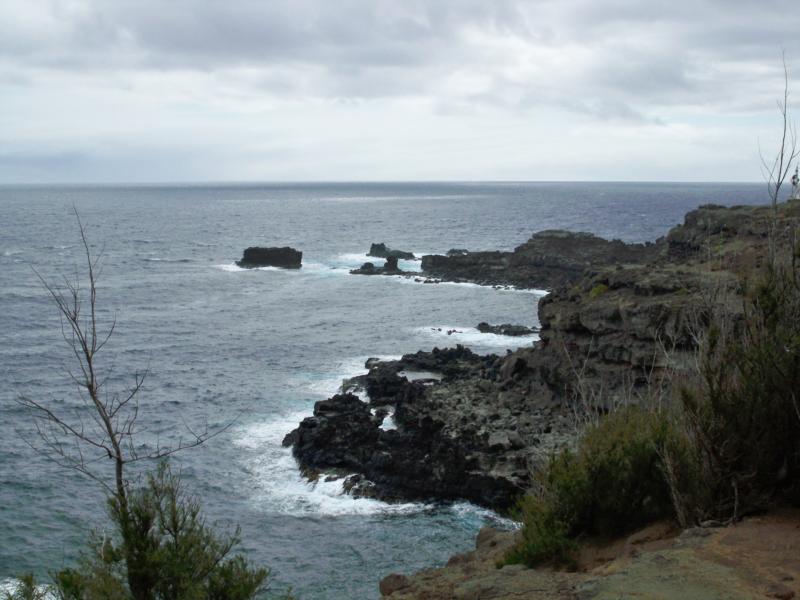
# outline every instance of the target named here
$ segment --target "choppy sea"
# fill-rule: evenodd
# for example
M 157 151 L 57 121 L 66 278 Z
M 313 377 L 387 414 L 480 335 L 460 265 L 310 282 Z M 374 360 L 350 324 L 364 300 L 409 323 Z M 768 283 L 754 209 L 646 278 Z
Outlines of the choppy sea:
M 281 447 L 282 437 L 311 412 L 314 402 L 334 393 L 342 379 L 363 372 L 365 360 L 462 343 L 484 354 L 535 342 L 479 333 L 473 328 L 481 321 L 536 325 L 538 293 L 453 284 L 423 285 L 404 278 L 352 276 L 347 271 L 361 264 L 372 241 L 420 254 L 445 252 L 451 248 L 511 250 L 536 231 L 555 228 L 586 231 L 631 242 L 653 240 L 681 221 L 685 212 L 704 203 L 745 204 L 765 202 L 763 186 L 746 184 L 570 183 L 452 183 L 338 184 L 113 186 L 0 186 L 0 582 L 25 572 L 46 573 L 73 563 L 91 530 L 105 527 L 104 496 L 96 483 L 47 461 L 25 442 L 35 440 L 28 415 L 14 401 L 23 393 L 69 413 L 78 401 L 66 371 L 72 366 L 56 311 L 33 270 L 54 283 L 83 265 L 74 208 L 83 220 L 93 251 L 102 257 L 98 302 L 106 326 L 116 316 L 116 331 L 98 360 L 112 387 L 130 386 L 134 373 L 149 369 L 141 400 L 142 439 L 175 440 L 187 427 L 234 425 L 208 443 L 173 458 L 189 489 L 200 498 L 209 519 L 225 527 L 242 526 L 242 548 L 253 561 L 270 566 L 276 590 L 291 586 L 302 599 L 376 598 L 379 578 L 392 571 L 409 572 L 444 562 L 451 554 L 469 549 L 480 526 L 507 523 L 495 514 L 465 502 L 388 504 L 341 495 L 338 482 L 308 483 L 301 478 L 289 451 Z M 271 269 L 242 270 L 233 263 L 249 245 L 289 245 L 304 251 L 302 270 Z

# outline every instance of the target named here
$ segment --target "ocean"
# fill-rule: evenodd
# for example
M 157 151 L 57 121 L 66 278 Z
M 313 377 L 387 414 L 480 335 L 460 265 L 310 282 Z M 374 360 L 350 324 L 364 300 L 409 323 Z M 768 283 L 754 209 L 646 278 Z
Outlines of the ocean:
M 386 357 L 462 343 L 481 353 L 498 352 L 534 341 L 481 334 L 474 328 L 480 321 L 536 326 L 539 292 L 495 289 L 466 284 L 425 285 L 399 277 L 349 275 L 348 270 L 361 265 L 372 241 L 420 254 L 445 252 L 451 248 L 511 250 L 541 229 L 570 229 L 633 242 L 656 240 L 699 204 L 759 204 L 767 201 L 762 184 L 588 183 L 321 183 L 317 184 L 93 186 L 0 186 L 0 571 L 0 582 L 29 571 L 41 576 L 74 563 L 89 534 L 106 526 L 104 497 L 98 483 L 49 462 L 26 443 L 36 441 L 30 418 L 14 400 L 23 394 L 68 412 L 80 402 L 66 372 L 72 365 L 56 311 L 35 273 L 55 283 L 83 266 L 75 209 L 83 222 L 94 253 L 101 256 L 98 301 L 104 326 L 116 318 L 116 331 L 97 361 L 109 377 L 109 388 L 124 389 L 138 372 L 149 371 L 141 397 L 141 441 L 176 440 L 186 428 L 232 426 L 204 445 L 173 457 L 189 490 L 199 498 L 209 519 L 225 529 L 241 525 L 242 549 L 252 561 L 271 567 L 274 590 L 291 587 L 302 600 L 378 598 L 377 581 L 390 572 L 408 572 L 444 563 L 451 554 L 471 549 L 476 531 L 483 525 L 509 526 L 507 519 L 465 502 L 389 504 L 341 495 L 338 482 L 306 483 L 281 440 L 319 401 L 333 394 L 344 378 L 361 373 L 368 357 Z M 289 245 L 303 251 L 302 270 L 242 269 L 235 265 L 245 246 Z

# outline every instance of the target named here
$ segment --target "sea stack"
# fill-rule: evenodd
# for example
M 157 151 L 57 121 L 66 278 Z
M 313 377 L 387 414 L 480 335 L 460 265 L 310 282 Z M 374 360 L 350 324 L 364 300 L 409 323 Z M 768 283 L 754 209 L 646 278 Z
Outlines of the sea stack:
M 301 268 L 302 252 L 290 247 L 248 247 L 244 252 L 241 260 L 237 261 L 237 265 L 244 268 L 253 268 L 269 266 L 291 269 L 297 269 Z
M 405 260 L 418 260 L 413 253 L 397 249 L 388 248 L 385 243 L 372 243 L 367 256 L 382 258 L 393 258 Z

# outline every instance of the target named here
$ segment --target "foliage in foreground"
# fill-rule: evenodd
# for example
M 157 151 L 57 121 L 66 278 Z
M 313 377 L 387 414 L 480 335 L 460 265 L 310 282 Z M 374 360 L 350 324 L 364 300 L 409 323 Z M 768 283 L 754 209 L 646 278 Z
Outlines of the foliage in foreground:
M 662 455 L 666 447 L 674 447 L 676 456 L 681 440 L 670 420 L 660 413 L 646 411 L 637 407 L 627 407 L 602 419 L 586 430 L 575 451 L 565 450 L 553 457 L 540 476 L 538 493 L 523 498 L 519 505 L 519 516 L 524 524 L 521 541 L 506 558 L 506 562 L 533 565 L 547 561 L 569 565 L 580 537 L 614 535 L 672 514 L 670 489 L 660 467 Z
M 677 514 L 683 524 L 705 520 L 734 521 L 746 514 L 765 509 L 778 497 L 796 497 L 800 474 L 800 307 L 800 273 L 795 262 L 796 254 L 790 261 L 771 265 L 762 280 L 753 287 L 747 302 L 744 322 L 734 326 L 720 318 L 714 318 L 701 341 L 699 374 L 695 382 L 679 388 L 686 437 L 692 441 L 693 462 L 698 472 L 696 477 L 673 482 Z
M 265 584 L 269 573 L 266 569 L 253 567 L 244 557 L 233 552 L 239 541 L 239 530 L 229 535 L 220 534 L 205 522 L 198 502 L 184 491 L 179 477 L 173 474 L 166 463 L 161 463 L 155 473 L 148 476 L 147 485 L 129 494 L 127 511 L 121 511 L 115 496 L 109 499 L 109 514 L 116 534 L 110 538 L 93 537 L 78 567 L 65 569 L 54 574 L 50 592 L 60 600 L 250 600 L 265 592 Z M 30 576 L 25 576 L 10 600 L 42 600 L 45 595 Z
M 532 565 L 548 562 L 570 564 L 581 537 L 621 535 L 641 525 L 663 518 L 675 518 L 683 527 L 709 521 L 725 523 L 766 508 L 778 499 L 797 500 L 800 495 L 800 295 L 800 273 L 797 250 L 782 261 L 773 259 L 755 286 L 749 286 L 744 302 L 744 319 L 738 322 L 720 310 L 703 316 L 708 326 L 699 335 L 697 376 L 673 384 L 678 399 L 673 409 L 659 412 L 630 407 L 604 417 L 585 431 L 576 450 L 556 454 L 540 475 L 537 493 L 522 498 L 517 509 L 523 525 L 521 540 L 506 557 L 505 562 Z

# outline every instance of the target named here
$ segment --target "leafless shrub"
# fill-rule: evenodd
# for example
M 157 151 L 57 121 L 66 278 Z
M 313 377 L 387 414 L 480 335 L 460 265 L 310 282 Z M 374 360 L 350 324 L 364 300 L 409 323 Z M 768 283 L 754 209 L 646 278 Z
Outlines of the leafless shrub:
M 30 446 L 60 466 L 77 471 L 95 480 L 126 509 L 128 494 L 126 466 L 143 461 L 158 461 L 180 451 L 199 446 L 228 428 L 231 424 L 212 431 L 205 425 L 197 431 L 187 426 L 186 433 L 173 443 L 164 446 L 159 440 L 154 449 L 142 450 L 134 441 L 141 430 L 137 422 L 140 411 L 139 396 L 147 375 L 147 370 L 134 374 L 132 384 L 127 390 L 115 391 L 108 389 L 109 369 L 103 370 L 99 357 L 116 329 L 116 316 L 104 328 L 99 315 L 97 282 L 101 272 L 100 261 L 102 254 L 93 257 L 83 224 L 75 211 L 85 262 L 86 287 L 84 287 L 77 267 L 73 278 L 65 277 L 60 287 L 34 271 L 56 307 L 61 319 L 61 333 L 74 359 L 74 368 L 68 371 L 68 377 L 77 389 L 82 406 L 76 411 L 67 411 L 51 401 L 22 395 L 16 401 L 29 412 L 36 430 L 35 439 L 26 439 Z M 113 482 L 103 475 L 101 464 L 109 460 L 114 466 Z

